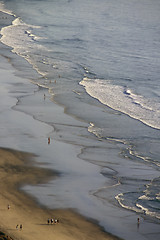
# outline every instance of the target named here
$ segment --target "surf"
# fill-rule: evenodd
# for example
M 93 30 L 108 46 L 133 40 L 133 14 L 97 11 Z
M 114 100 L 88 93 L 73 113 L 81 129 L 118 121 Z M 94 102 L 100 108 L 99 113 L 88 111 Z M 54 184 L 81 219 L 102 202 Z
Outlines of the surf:
M 118 85 L 114 85 L 112 80 L 98 79 L 91 79 L 87 77 L 84 77 L 82 81 L 80 83 L 85 89 L 88 94 L 94 98 L 98 100 L 103 104 L 115 110 L 125 114 L 135 119 L 140 121 L 145 124 L 151 127 L 156 129 L 160 129 L 160 102 L 157 100 L 152 99 L 148 99 L 141 95 L 136 94 L 132 90 L 127 87 Z

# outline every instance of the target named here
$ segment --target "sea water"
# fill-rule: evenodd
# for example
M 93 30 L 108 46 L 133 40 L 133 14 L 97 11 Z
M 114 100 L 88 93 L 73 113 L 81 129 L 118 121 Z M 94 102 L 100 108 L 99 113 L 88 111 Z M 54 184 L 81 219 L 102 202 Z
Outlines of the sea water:
M 115 233 L 114 224 L 111 219 L 116 214 L 118 221 L 120 216 L 131 213 L 139 214 L 144 220 L 147 216 L 152 223 L 159 224 L 160 214 L 160 179 L 159 175 L 160 161 L 160 83 L 159 77 L 160 73 L 160 2 L 156 0 L 134 0 L 130 1 L 124 0 L 114 1 L 104 0 L 59 0 L 38 1 L 34 0 L 10 0 L 1 2 L 1 10 L 13 16 L 14 18 L 11 25 L 4 27 L 1 31 L 1 42 L 10 47 L 13 53 L 25 59 L 39 75 L 30 78 L 34 84 L 48 89 L 52 101 L 64 106 L 68 118 L 67 123 L 56 122 L 54 118 L 48 115 L 42 119 L 38 114 L 33 117 L 55 126 L 61 134 L 55 134 L 54 138 L 62 143 L 61 149 L 69 148 L 73 155 L 68 162 L 62 161 L 62 165 L 57 161 L 52 167 L 61 172 L 67 172 L 67 176 L 62 176 L 48 185 L 39 186 L 39 193 L 44 192 L 43 197 L 37 193 L 38 199 L 49 207 L 63 207 L 76 208 L 80 212 L 97 220 L 101 225 Z M 24 74 L 28 75 L 28 71 L 19 63 L 14 65 Z M 65 145 L 64 142 L 77 146 L 81 146 L 81 152 Z M 57 151 L 56 155 L 63 160 L 63 154 Z M 93 176 L 97 168 L 99 173 L 93 180 Z M 122 230 L 118 229 L 119 236 L 123 236 Z M 80 121 L 83 126 L 79 127 L 77 121 Z M 112 211 L 107 210 L 110 206 Z M 119 214 L 115 213 L 118 208 Z M 158 233 L 155 234 L 158 240 Z M 95 171 L 93 166 L 97 166 Z M 78 192 L 82 192 L 81 197 Z

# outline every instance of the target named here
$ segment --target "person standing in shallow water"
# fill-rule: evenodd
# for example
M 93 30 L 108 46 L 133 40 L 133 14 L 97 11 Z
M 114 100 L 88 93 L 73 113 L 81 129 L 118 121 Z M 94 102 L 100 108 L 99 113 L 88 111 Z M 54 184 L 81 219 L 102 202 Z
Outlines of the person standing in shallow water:
M 141 219 L 137 218 L 137 228 L 139 229 L 140 220 Z

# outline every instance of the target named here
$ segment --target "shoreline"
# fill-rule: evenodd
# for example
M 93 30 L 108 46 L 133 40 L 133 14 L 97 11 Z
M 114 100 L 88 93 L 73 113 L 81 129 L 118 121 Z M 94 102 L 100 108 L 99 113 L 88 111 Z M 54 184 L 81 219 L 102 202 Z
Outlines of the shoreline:
M 87 166 L 87 162 L 75 161 L 77 157 L 77 148 L 72 146 L 72 141 L 69 147 L 61 141 L 57 141 L 57 133 L 54 129 L 54 125 L 49 125 L 51 115 L 47 116 L 47 122 L 45 121 L 47 112 L 54 107 L 54 111 L 53 111 L 56 122 L 60 120 L 62 125 L 64 120 L 74 127 L 78 127 L 76 120 L 71 119 L 68 115 L 63 115 L 63 109 L 59 107 L 51 102 L 48 94 L 46 94 L 46 100 L 43 99 L 43 91 L 31 83 L 27 78 L 17 77 L 18 74 L 12 65 L 12 61 L 10 61 L 10 55 L 12 58 L 12 53 L 7 49 L 6 55 L 0 55 L 1 67 L 0 71 L 2 76 L 1 81 L 1 93 L 0 98 L 2 99 L 0 107 L 1 107 L 0 123 L 3 128 L 1 128 L 1 142 L 0 147 L 22 152 L 31 153 L 36 157 L 35 162 L 40 167 L 44 169 L 48 168 L 55 169 L 62 174 L 61 178 L 55 178 L 55 184 L 57 184 L 57 179 L 62 179 L 66 174 L 68 170 L 64 171 L 59 164 L 63 164 L 64 154 L 60 155 L 63 149 L 69 161 L 66 166 L 70 171 L 70 164 L 77 163 Z M 106 209 L 107 215 L 106 220 L 107 224 L 107 228 L 103 229 L 101 222 L 96 221 L 92 219 L 97 219 L 97 214 L 93 217 L 84 211 L 79 214 L 75 207 L 66 207 L 66 209 L 61 208 L 51 211 L 51 213 L 58 213 L 57 218 L 64 215 L 66 225 L 63 225 L 60 231 L 64 232 L 65 231 L 69 232 L 70 236 L 65 238 L 66 233 L 60 236 L 59 240 L 78 239 L 102 239 L 121 239 L 113 236 L 119 236 L 125 239 L 141 239 L 143 233 L 152 233 L 152 225 L 144 221 L 140 234 L 137 228 L 136 216 L 130 212 L 123 210 L 118 206 L 114 209 L 110 203 Z M 34 184 L 28 186 L 35 187 L 32 193 L 27 195 L 26 189 L 21 192 L 28 197 L 24 199 L 32 199 L 38 211 L 42 211 L 39 217 L 40 220 L 45 211 L 44 221 L 46 226 L 48 208 L 43 207 L 43 201 L 35 201 L 39 196 L 33 197 L 38 185 Z M 8 231 L 8 225 L 3 226 L 3 221 L 0 225 L 0 230 L 12 237 L 12 232 L 20 234 L 15 229 L 16 225 L 12 226 L 11 236 Z M 53 163 L 59 165 L 52 165 L 50 161 L 53 156 L 59 161 Z M 94 168 L 92 169 L 97 175 L 97 171 L 94 165 L 89 165 L 89 169 Z M 39 121 L 35 115 L 35 108 L 38 115 L 41 112 L 41 118 Z M 51 144 L 47 145 L 47 139 L 50 133 L 51 135 Z M 153 229 L 156 235 L 158 232 L 158 228 L 153 225 Z M 3 211 L 5 213 L 8 202 L 5 201 Z M 18 240 L 22 237 L 18 235 L 14 235 L 14 240 Z M 72 228 L 76 235 L 73 238 L 70 228 Z M 28 236 L 26 236 L 26 240 L 33 240 Z M 69 135 L 65 135 L 65 140 L 68 140 Z M 80 127 L 85 128 L 83 122 Z M 46 195 L 46 193 L 43 194 L 40 188 L 40 194 Z M 88 228 L 86 234 L 83 230 Z M 52 192 L 55 197 L 57 192 Z M 78 228 L 81 223 L 81 230 Z M 33 227 L 31 224 L 28 229 Z M 28 208 L 27 212 L 32 210 Z M 33 221 L 37 224 L 36 219 Z M 54 205 L 51 209 L 55 209 Z M 36 228 L 38 232 L 41 230 Z M 55 203 L 53 199 L 53 206 Z M 78 167 L 81 169 L 81 165 Z M 82 220 L 79 222 L 79 218 Z M 95 233 L 92 235 L 92 231 Z
M 56 236 L 56 239 L 64 240 L 81 239 L 121 239 L 106 232 L 103 228 L 99 226 L 97 222 L 89 217 L 85 217 L 73 210 L 67 209 L 57 209 L 51 210 L 41 204 L 33 197 L 19 188 L 27 184 L 34 185 L 42 182 L 45 183 L 54 178 L 58 173 L 54 172 L 54 170 L 48 170 L 46 166 L 42 168 L 45 164 L 33 160 L 37 153 L 37 148 L 34 154 L 30 153 L 33 146 L 23 147 L 30 142 L 30 138 L 34 138 L 34 142 L 37 141 L 39 136 L 43 136 L 42 139 L 46 141 L 46 134 L 51 131 L 52 127 L 33 119 L 30 124 L 34 123 L 29 130 L 30 125 L 27 125 L 27 129 L 25 129 L 26 123 L 31 117 L 15 108 L 20 98 L 27 95 L 34 94 L 34 91 L 37 91 L 38 87 L 30 83 L 27 78 L 17 77 L 18 72 L 14 68 L 12 65 L 12 59 L 9 58 L 14 53 L 10 53 L 10 48 L 1 45 L 1 53 L 0 58 L 1 66 L 0 70 L 1 74 L 1 101 L 0 109 L 1 113 L 0 121 L 2 126 L 1 132 L 0 157 L 0 162 L 1 180 L 0 187 L 1 191 L 0 196 L 1 213 L 0 224 L 0 231 L 5 233 L 8 236 L 14 240 L 23 239 L 23 240 L 42 239 L 46 238 L 49 240 Z M 57 218 L 61 221 L 60 223 L 53 226 L 48 226 L 47 219 L 52 217 Z M 44 129 L 40 131 L 39 135 L 34 136 L 34 132 L 32 133 L 35 127 L 38 128 L 44 125 Z M 16 229 L 16 224 L 24 226 L 22 231 Z M 20 86 L 20 90 L 16 91 L 16 85 Z M 9 203 L 10 209 L 6 209 Z M 13 56 L 13 58 L 18 58 L 18 56 Z M 31 131 L 32 135 L 26 131 Z M 24 93 L 25 86 L 26 89 Z M 17 135 L 17 130 L 19 131 Z
M 0 230 L 12 238 L 17 239 L 44 239 L 44 237 L 49 240 L 56 236 L 56 239 L 104 239 L 120 239 L 107 233 L 100 227 L 92 221 L 88 220 L 71 210 L 65 209 L 50 210 L 37 204 L 34 198 L 30 197 L 24 192 L 19 190 L 20 186 L 24 184 L 36 184 L 40 182 L 45 182 L 54 176 L 53 171 L 36 167 L 31 164 L 31 161 L 34 156 L 31 154 L 9 149 L 0 148 L 0 165 L 1 177 L 0 186 L 1 190 L 0 199 L 1 211 L 0 226 Z M 59 223 L 51 225 L 51 224 L 47 225 L 47 219 L 52 217 L 55 219 L 59 219 Z M 16 224 L 22 224 L 23 228 L 22 230 L 16 228 Z M 9 203 L 11 209 L 6 209 Z
M 17 202 L 15 214 L 21 214 L 24 207 L 29 221 L 29 213 L 33 212 L 35 216 L 39 216 L 38 219 L 33 219 L 33 224 L 26 227 L 23 223 L 24 229 L 34 232 L 34 239 L 38 238 L 36 234 L 45 226 L 48 227 L 46 222 L 48 217 L 55 217 L 60 219 L 60 224 L 54 225 L 51 234 L 57 234 L 54 230 L 60 227 L 63 234 L 58 232 L 57 238 L 61 239 L 108 239 L 108 235 L 112 239 L 118 239 L 105 232 L 110 232 L 125 239 L 147 239 L 143 235 L 158 233 L 158 228 L 150 227 L 147 221 L 143 221 L 142 229 L 137 230 L 137 214 L 123 209 L 114 200 L 113 196 L 119 193 L 118 189 L 114 189 L 115 193 L 107 191 L 108 199 L 112 199 L 112 202 L 108 201 L 105 207 L 105 212 L 101 214 L 100 204 L 95 206 L 89 198 L 84 199 L 87 191 L 84 191 L 85 182 L 91 183 L 91 189 L 99 189 L 99 186 L 106 186 L 106 178 L 96 178 L 101 166 L 91 165 L 86 162 L 82 152 L 84 146 L 95 146 L 94 136 L 91 140 L 80 136 L 89 135 L 87 131 L 89 125 L 89 121 L 81 122 L 77 121 L 76 115 L 72 113 L 72 109 L 65 109 L 63 105 L 58 104 L 43 87 L 39 87 L 29 82 L 33 80 L 30 71 L 32 67 L 17 55 L 12 53 L 10 48 L 6 46 L 2 46 L 1 51 L 2 61 L 1 58 L 2 80 L 1 78 L 2 93 L 1 100 L 2 112 L 0 118 L 1 128 L 1 147 L 13 153 L 28 156 L 27 160 L 29 164 L 27 166 L 32 175 L 36 172 L 36 176 L 44 175 L 45 184 L 34 177 L 27 177 L 27 171 L 20 171 L 24 168 L 20 165 L 11 168 L 9 174 L 16 168 L 21 178 L 21 183 L 15 182 L 17 186 L 13 186 L 13 197 L 15 194 L 17 199 L 21 198 L 21 206 L 18 212 L 20 203 Z M 15 225 L 9 229 L 16 234 L 13 240 L 21 239 L 20 231 L 16 231 Z M 84 180 L 80 183 L 83 187 L 79 189 L 79 185 L 74 184 L 79 176 Z M 86 201 L 86 205 L 81 202 L 79 196 Z M 51 139 L 51 144 L 46 144 L 49 136 Z M 4 212 L 6 213 L 8 203 L 5 203 Z M 18 67 L 20 61 L 24 63 L 20 67 L 20 72 Z M 81 175 L 80 169 L 87 171 Z M 53 184 L 53 192 L 48 190 Z M 48 207 L 55 210 L 50 210 L 45 206 L 45 200 Z M 49 239 L 46 232 L 43 228 L 44 235 Z M 22 185 L 23 178 L 26 178 L 26 182 Z M 115 160 L 115 149 L 113 149 L 113 156 Z M 49 171 L 49 179 L 45 172 Z M 56 179 L 52 181 L 52 173 Z M 51 173 L 47 168 L 54 169 Z M 35 161 L 29 161 L 35 157 Z M 32 164 L 36 167 L 32 170 Z M 40 225 L 39 229 L 34 225 Z M 79 131 L 80 135 L 74 134 Z M 98 154 L 95 149 L 94 154 Z M 55 168 L 58 172 L 53 172 Z M 21 176 L 23 172 L 26 176 Z M 60 177 L 55 177 L 60 173 Z M 68 201 L 67 193 L 70 197 Z M 8 224 L 4 229 L 8 229 Z M 44 99 L 44 91 L 45 93 L 45 102 Z M 27 205 L 31 202 L 31 206 Z M 105 226 L 105 230 L 101 226 Z M 84 145 L 84 138 L 86 141 Z M 87 174 L 91 171 L 91 174 Z M 39 170 L 40 166 L 41 172 Z

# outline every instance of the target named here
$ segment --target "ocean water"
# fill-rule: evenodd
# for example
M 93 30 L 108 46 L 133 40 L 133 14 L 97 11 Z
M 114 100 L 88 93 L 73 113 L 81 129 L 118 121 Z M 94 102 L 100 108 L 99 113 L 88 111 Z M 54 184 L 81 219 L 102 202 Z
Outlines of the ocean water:
M 156 0 L 112 0 L 49 0 L 45 1 L 39 0 L 7 0 L 0 3 L 0 10 L 13 17 L 12 24 L 1 29 L 1 42 L 10 47 L 12 52 L 29 63 L 30 69 L 34 69 L 38 74 L 34 75 L 29 69 L 24 67 L 23 61 L 14 62 L 14 66 L 18 69 L 20 76 L 26 75 L 32 83 L 48 90 L 51 101 L 47 103 L 52 109 L 52 104 L 56 103 L 64 107 L 67 120 L 65 123 L 46 113 L 45 117 L 40 116 L 37 109 L 34 114 L 31 109 L 24 110 L 25 102 L 21 101 L 17 109 L 26 111 L 37 119 L 53 126 L 56 130 L 52 137 L 62 144 L 63 154 L 56 150 L 56 154 L 61 160 L 69 147 L 72 157 L 66 163 L 50 162 L 54 168 L 60 172 L 67 173 L 49 184 L 32 187 L 26 186 L 25 190 L 35 193 L 40 202 L 50 207 L 66 207 L 78 209 L 78 211 L 97 220 L 99 224 L 114 233 L 127 239 L 150 239 L 159 239 L 159 234 L 157 230 L 160 221 L 160 103 L 160 2 Z M 127 216 L 131 214 L 133 219 L 139 216 L 146 221 L 146 225 L 150 232 L 138 232 L 135 238 L 132 227 L 127 230 L 127 236 L 122 233 L 124 229 L 120 226 L 115 230 L 115 217 L 118 223 L 123 213 L 126 221 L 134 222 Z M 53 152 L 46 152 L 48 157 Z M 77 150 L 77 146 L 81 147 L 81 151 Z M 33 99 L 29 98 L 32 105 Z

